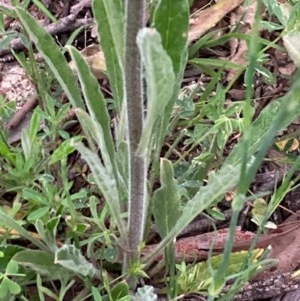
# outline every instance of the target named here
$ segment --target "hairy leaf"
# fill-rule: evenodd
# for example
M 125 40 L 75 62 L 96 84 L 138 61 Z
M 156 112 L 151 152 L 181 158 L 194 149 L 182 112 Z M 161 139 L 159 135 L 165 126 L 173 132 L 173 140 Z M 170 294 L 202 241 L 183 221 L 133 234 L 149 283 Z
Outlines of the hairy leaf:
M 95 78 L 92 74 L 87 64 L 81 55 L 76 49 L 72 47 L 67 47 L 70 53 L 77 70 L 78 75 L 81 85 L 87 107 L 92 118 L 98 121 L 101 126 L 103 133 L 103 138 L 110 157 L 112 163 L 114 160 L 114 148 L 110 125 L 110 120 L 107 108 L 107 105 L 103 95 L 100 90 L 99 84 Z
M 67 95 L 74 108 L 79 107 L 84 109 L 83 99 L 82 101 L 80 90 L 77 84 L 77 82 L 73 73 L 62 53 L 60 49 L 54 41 L 49 33 L 40 25 L 35 20 L 28 12 L 20 8 L 16 8 L 17 14 L 26 30 L 30 36 L 31 40 L 33 41 L 57 79 Z
M 174 72 L 177 77 L 185 66 L 187 57 L 187 35 L 189 24 L 189 5 L 188 0 L 160 0 L 154 11 L 154 26 L 160 34 L 162 39 L 162 44 L 164 48 L 172 60 Z
M 123 12 L 122 1 L 118 0 L 98 0 L 93 2 L 93 9 L 95 20 L 98 26 L 98 30 L 101 40 L 101 44 L 105 57 L 108 76 L 116 103 L 117 111 L 121 112 L 123 96 L 123 87 L 124 53 L 124 16 Z
M 64 268 L 54 263 L 54 255 L 44 251 L 38 250 L 23 250 L 25 251 L 18 252 L 13 258 L 17 263 L 25 268 L 28 268 L 40 274 L 51 278 L 52 279 L 60 279 L 60 274 L 65 273 Z
M 165 237 L 175 225 L 179 217 L 180 213 L 180 199 L 178 183 L 174 178 L 174 173 L 173 168 L 171 162 L 165 159 L 161 159 L 161 169 L 160 167 L 161 176 L 160 183 L 161 181 L 161 188 L 157 189 L 153 197 L 153 212 L 156 224 L 158 227 L 161 238 Z
M 167 106 L 171 99 L 175 82 L 175 76 L 174 74 L 171 60 L 162 46 L 160 37 L 156 30 L 152 29 L 143 29 L 139 32 L 137 40 L 143 65 L 145 69 L 145 77 L 147 84 L 147 90 L 148 110 L 138 151 L 141 156 L 149 156 L 151 148 L 151 143 L 153 140 L 159 138 L 155 135 L 159 132 L 159 122 L 164 114 Z M 156 132 L 155 127 L 158 127 Z
M 240 173 L 240 165 L 233 166 L 231 165 L 226 165 L 216 172 L 211 172 L 209 176 L 207 185 L 200 187 L 198 192 L 185 206 L 182 213 L 174 227 L 172 229 L 153 252 L 145 258 L 145 261 L 151 261 L 159 251 L 169 243 L 175 237 L 196 217 L 207 208 L 214 204 L 222 196 L 236 185 L 239 179 Z
M 99 272 L 91 263 L 86 260 L 84 256 L 80 253 L 80 250 L 75 248 L 75 246 L 71 245 L 64 245 L 55 252 L 55 258 L 54 262 L 64 267 L 73 272 L 78 273 L 84 276 L 97 277 L 99 277 Z
M 161 118 L 159 127 L 157 125 L 157 134 L 156 132 L 157 146 L 154 155 L 155 160 L 158 160 L 160 154 L 160 150 L 163 144 L 164 139 L 168 131 L 169 123 L 172 111 L 180 90 L 180 86 L 187 60 L 187 34 L 189 26 L 189 0 L 160 0 L 154 11 L 154 26 L 161 35 L 163 47 L 171 59 L 176 79 L 174 87 L 173 86 L 172 96 L 165 109 L 164 113 Z M 165 101 L 163 98 L 161 102 Z

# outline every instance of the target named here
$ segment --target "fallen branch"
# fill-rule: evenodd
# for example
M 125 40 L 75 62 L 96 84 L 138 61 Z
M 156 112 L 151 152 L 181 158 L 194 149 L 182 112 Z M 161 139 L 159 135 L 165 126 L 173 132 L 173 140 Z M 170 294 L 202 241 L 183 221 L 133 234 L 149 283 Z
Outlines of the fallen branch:
M 52 23 L 46 26 L 45 27 L 46 31 L 51 35 L 55 35 L 71 31 L 73 31 L 78 28 L 82 26 L 86 27 L 92 25 L 94 21 L 93 22 L 93 18 L 87 18 L 77 19 L 76 21 L 76 16 L 72 14 L 63 18 L 59 21 L 56 23 Z M 10 44 L 9 48 L 4 49 L 0 49 L 0 56 L 4 56 L 10 54 L 12 49 L 16 51 L 18 51 L 24 49 L 24 45 L 21 39 L 19 38 L 14 38 L 10 43 Z
M 70 12 L 72 13 L 70 14 L 78 15 L 78 14 L 83 8 L 87 8 L 91 7 L 92 1 L 93 0 L 81 0 L 80 2 L 75 5 L 72 6 Z

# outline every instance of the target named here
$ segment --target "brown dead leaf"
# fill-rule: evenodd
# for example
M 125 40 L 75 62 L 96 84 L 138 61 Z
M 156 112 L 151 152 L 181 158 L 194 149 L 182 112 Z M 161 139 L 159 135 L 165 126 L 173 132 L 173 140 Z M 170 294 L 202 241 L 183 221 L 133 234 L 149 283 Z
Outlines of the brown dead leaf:
M 297 69 L 294 63 L 289 63 L 284 66 L 278 68 L 279 72 L 284 75 L 291 76 L 295 73 L 296 69 Z
M 246 95 L 246 90 L 244 89 L 237 89 L 233 88 L 232 90 L 231 88 L 229 92 L 228 90 L 228 95 L 230 95 L 231 99 L 234 101 L 240 101 L 245 99 Z
M 276 272 L 284 273 L 285 272 L 291 272 L 299 265 L 300 261 L 300 240 L 296 238 L 300 237 L 300 223 L 298 223 L 298 227 L 294 227 L 292 231 L 283 236 L 281 236 L 274 240 L 272 245 L 273 249 L 271 253 L 271 258 L 275 258 L 278 260 L 278 264 L 276 268 Z
M 272 249 L 271 253 L 269 257 L 277 260 L 277 265 L 271 270 L 265 271 L 254 278 L 257 280 L 266 279 L 267 277 L 271 277 L 276 274 L 292 273 L 297 266 L 299 265 L 300 261 L 300 242 L 297 238 L 300 234 L 300 221 L 298 220 L 294 222 L 285 223 L 281 224 L 277 229 L 273 231 L 269 234 L 269 238 L 274 237 L 271 243 Z
M 87 47 L 81 51 L 81 53 L 91 70 L 91 71 L 97 79 L 102 79 L 106 77 L 106 66 L 105 59 L 103 51 L 101 51 L 99 45 L 94 44 Z M 74 71 L 76 69 L 75 66 L 74 62 L 71 61 L 69 64 L 70 68 Z
M 190 43 L 193 41 L 198 39 L 210 29 L 214 27 L 223 17 L 238 6 L 244 2 L 244 0 L 222 0 L 213 6 L 201 11 L 195 15 L 192 20 L 192 24 L 190 27 L 188 37 L 188 42 Z

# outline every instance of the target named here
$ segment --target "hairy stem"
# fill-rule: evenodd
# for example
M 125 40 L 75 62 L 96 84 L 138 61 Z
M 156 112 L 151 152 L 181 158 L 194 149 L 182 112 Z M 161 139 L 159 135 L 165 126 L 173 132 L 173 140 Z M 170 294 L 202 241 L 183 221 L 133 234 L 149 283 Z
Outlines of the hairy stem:
M 141 137 L 143 122 L 143 94 L 141 61 L 136 41 L 138 31 L 143 27 L 145 7 L 145 0 L 126 0 L 126 34 L 125 73 L 125 92 L 127 104 L 127 109 L 129 148 L 130 153 L 129 162 L 130 178 L 128 207 L 129 215 L 128 219 L 129 235 L 129 251 L 125 257 L 124 272 L 128 269 L 130 262 L 138 258 L 138 247 L 142 240 L 143 236 L 146 212 L 146 159 L 139 157 L 136 153 L 137 147 Z

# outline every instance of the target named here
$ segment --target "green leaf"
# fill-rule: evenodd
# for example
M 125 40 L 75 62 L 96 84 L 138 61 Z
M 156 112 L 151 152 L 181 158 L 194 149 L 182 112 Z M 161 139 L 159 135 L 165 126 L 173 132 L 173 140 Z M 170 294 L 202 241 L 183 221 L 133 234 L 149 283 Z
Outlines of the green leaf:
M 27 220 L 30 222 L 34 222 L 38 219 L 40 219 L 42 218 L 50 212 L 51 208 L 50 206 L 45 206 L 41 207 L 37 208 L 39 209 L 33 210 L 28 214 Z
M 105 167 L 108 173 L 111 174 L 113 173 L 113 165 L 111 165 L 116 163 L 111 161 L 110 154 L 107 148 L 107 146 L 105 142 L 105 137 L 101 126 L 97 121 L 93 119 L 84 111 L 80 109 L 76 109 L 75 112 L 79 120 L 89 142 L 91 149 L 95 152 L 97 152 L 99 148 L 101 152 L 102 159 Z M 74 142 L 74 146 L 78 144 Z M 94 146 L 96 142 L 97 146 Z
M 208 291 L 209 295 L 216 297 L 221 293 L 226 283 L 226 280 L 224 276 L 223 278 L 223 275 L 219 273 L 216 273 L 213 278 L 212 282 L 208 288 Z
M 102 128 L 104 141 L 110 157 L 112 162 L 114 162 L 114 147 L 113 140 L 111 132 L 110 123 L 110 119 L 107 108 L 107 105 L 99 86 L 98 82 L 95 78 L 91 73 L 89 68 L 87 64 L 81 55 L 76 49 L 72 47 L 67 47 L 70 53 L 77 70 L 79 79 L 82 87 L 85 100 L 87 106 L 91 117 L 99 122 Z
M 58 21 L 55 17 L 43 4 L 40 0 L 32 0 L 32 1 L 42 13 L 54 23 L 56 23 Z
M 0 285 L 0 298 L 8 297 L 9 294 L 17 295 L 18 294 L 21 292 L 21 289 L 20 285 L 6 277 L 2 280 L 2 281 Z
M 267 7 L 268 12 L 270 15 L 274 14 L 282 25 L 286 26 L 287 25 L 290 13 L 291 9 L 292 11 L 292 6 L 288 2 L 284 3 L 276 2 L 278 1 L 268 0 L 264 0 L 264 3 Z
M 83 101 L 81 97 L 81 93 L 78 86 L 74 75 L 60 49 L 56 44 L 50 34 L 40 25 L 37 22 L 28 12 L 23 9 L 19 7 L 15 9 L 18 16 L 24 27 L 30 36 L 31 39 L 35 44 L 39 51 L 43 56 L 46 62 L 51 69 L 57 79 L 65 92 L 74 108 L 79 107 L 84 108 Z
M 77 142 L 79 142 L 83 139 L 80 137 L 75 137 L 63 141 L 59 146 L 59 147 L 55 149 L 55 150 L 51 156 L 51 159 L 49 160 L 49 164 L 53 164 L 57 162 L 67 158 L 67 156 L 75 151 L 74 143 Z
M 196 58 L 189 60 L 189 63 L 193 64 L 201 68 L 202 65 L 207 66 L 211 66 L 223 68 L 229 68 L 237 70 L 240 70 L 244 68 L 244 67 L 239 64 L 234 63 L 230 61 L 227 61 L 219 59 L 200 58 Z
M 9 16 L 13 18 L 15 18 L 15 14 L 14 10 L 9 8 L 8 6 L 0 5 L 0 10 L 1 14 Z
M 29 160 L 32 155 L 32 150 L 33 144 L 32 144 L 29 136 L 29 132 L 27 130 L 23 129 L 22 128 L 21 135 L 21 144 L 24 155 L 26 161 L 30 161 Z
M 16 162 L 14 154 L 11 150 L 6 141 L 4 138 L 3 134 L 0 131 L 0 155 L 4 157 L 6 159 L 12 164 L 15 165 Z
M 255 67 L 255 70 L 264 77 L 265 81 L 269 84 L 276 84 L 276 77 L 270 70 L 259 63 L 257 63 Z
M 88 164 L 92 172 L 94 179 L 110 209 L 110 212 L 114 220 L 117 224 L 123 241 L 126 241 L 127 235 L 125 228 L 124 223 L 121 217 L 121 210 L 120 203 L 116 181 L 111 171 L 104 167 L 97 154 L 87 148 L 82 144 L 75 144 L 76 147 Z
M 17 261 L 11 260 L 8 263 L 5 273 L 3 275 L 2 274 L 0 279 L 2 279 L 0 286 L 0 298 L 3 298 L 8 296 L 9 295 L 16 295 L 20 293 L 21 292 L 21 288 L 19 284 L 10 279 L 9 280 L 9 276 L 25 276 L 22 274 L 17 274 L 19 269 Z
M 1 299 L 7 296 L 9 292 L 9 289 L 8 284 L 6 280 L 7 280 L 7 278 L 3 278 L 0 285 L 0 297 Z
M 247 168 L 243 168 L 239 182 L 238 190 L 244 193 L 248 188 L 264 157 L 272 143 L 274 138 L 278 131 L 290 124 L 300 113 L 300 104 L 298 98 L 300 91 L 300 74 L 298 70 L 296 75 L 296 79 L 289 93 L 282 98 L 272 102 L 262 111 L 260 115 L 246 131 L 243 138 L 240 143 L 236 145 L 229 156 L 226 160 L 224 165 L 229 164 L 239 164 L 242 160 L 248 165 Z M 238 210 L 244 203 L 237 200 L 241 198 L 236 198 L 237 201 L 232 202 L 232 207 L 233 211 Z
M 10 293 L 14 295 L 20 294 L 21 290 L 21 286 L 17 283 L 13 281 L 8 278 L 5 279 L 5 280 L 7 283 Z
M 111 289 L 110 296 L 112 299 L 114 301 L 122 300 L 122 298 L 130 297 L 129 296 L 129 289 L 128 285 L 125 281 L 121 281 L 123 282 L 120 282 Z
M 187 36 L 189 25 L 189 5 L 188 0 L 160 0 L 155 9 L 153 21 L 154 21 L 154 26 L 160 34 L 162 39 L 162 44 L 167 53 L 171 59 L 173 64 L 173 67 L 176 77 L 180 74 L 182 70 L 185 66 L 187 57 Z
M 167 107 L 170 101 L 174 101 L 171 98 L 175 83 L 175 76 L 174 74 L 171 60 L 162 46 L 160 37 L 155 29 L 148 29 L 144 28 L 138 34 L 137 41 L 141 57 L 145 70 L 145 77 L 147 84 L 147 94 L 148 106 L 147 115 L 144 126 L 141 140 L 139 145 L 138 152 L 141 156 L 148 156 L 151 149 L 151 142 L 153 141 L 155 132 L 155 126 L 159 128 L 160 127 L 158 123 L 164 115 L 166 107 Z
M 123 81 L 124 59 L 124 48 L 125 50 L 124 41 L 124 18 L 122 1 L 118 0 L 98 0 L 93 2 L 93 11 L 95 20 L 97 24 L 101 41 L 101 45 L 104 53 L 107 68 L 108 76 L 116 103 L 117 111 L 121 112 L 123 96 Z
M 24 199 L 39 205 L 43 204 L 44 205 L 49 205 L 49 200 L 41 193 L 33 189 L 25 187 L 22 192 L 22 196 Z
M 185 227 L 197 216 L 203 211 L 207 208 L 214 204 L 217 199 L 222 196 L 233 188 L 237 182 L 239 178 L 240 172 L 240 166 L 226 166 L 222 167 L 219 171 L 214 171 L 210 172 L 208 180 L 206 186 L 202 186 L 197 193 L 186 205 L 183 209 L 182 215 L 178 220 L 174 228 L 174 233 L 178 228 L 179 232 Z
M 13 258 L 19 265 L 29 269 L 35 272 L 44 276 L 51 277 L 51 279 L 60 279 L 62 275 L 66 273 L 65 269 L 59 265 L 54 263 L 54 255 L 48 252 L 43 251 L 39 250 L 23 250 L 25 251 L 18 252 Z
M 156 224 L 158 228 L 161 238 L 165 237 L 175 225 L 180 215 L 180 199 L 178 183 L 174 178 L 174 174 L 173 167 L 171 162 L 165 159 L 161 159 L 161 168 L 160 166 L 161 178 L 160 180 L 161 184 L 161 188 L 157 189 L 154 194 L 153 199 L 153 212 Z
M 91 290 L 92 292 L 93 300 L 96 301 L 101 301 L 103 300 L 99 291 L 99 289 L 93 286 L 92 286 Z
M 256 133 L 253 126 L 246 128 L 242 141 L 235 147 L 223 165 L 225 168 L 230 160 L 235 160 L 235 164 L 239 164 L 238 162 L 243 161 L 241 166 L 240 177 L 237 187 L 237 194 L 232 203 L 232 215 L 229 235 L 224 250 L 224 260 L 219 270 L 220 279 L 222 278 L 226 269 L 233 242 L 234 234 L 234 229 L 237 222 L 239 213 L 242 209 L 245 203 L 245 195 L 251 182 L 255 175 L 260 165 L 272 143 L 275 136 L 281 128 L 285 127 L 299 115 L 300 111 L 300 105 L 298 96 L 300 92 L 300 74 L 298 70 L 296 75 L 296 79 L 289 93 L 282 98 L 280 102 L 273 101 L 268 107 L 266 119 L 260 118 L 261 128 L 258 128 Z M 270 108 L 274 108 L 274 115 L 270 114 Z M 254 137 L 250 135 L 254 133 Z
M 56 239 L 55 239 L 57 232 L 57 228 L 59 224 L 60 220 L 60 216 L 55 216 L 46 223 L 41 220 L 36 220 L 35 223 L 35 227 L 42 241 L 48 246 L 50 250 L 54 252 L 56 248 Z
M 0 219 L 2 226 L 3 224 L 10 229 L 16 230 L 21 236 L 27 239 L 33 243 L 34 245 L 43 250 L 47 250 L 47 247 L 38 239 L 34 237 L 31 233 L 26 230 L 20 225 L 19 225 L 17 221 L 12 218 L 12 217 L 8 215 L 0 209 Z
M 88 140 L 90 148 L 92 152 L 96 152 L 101 151 L 101 157 L 103 161 L 103 165 L 105 166 L 106 173 L 110 175 L 116 181 L 118 188 L 118 194 L 123 197 L 125 193 L 127 201 L 127 181 L 128 177 L 124 175 L 123 171 L 127 171 L 127 165 L 124 166 L 124 160 L 121 159 L 128 159 L 124 156 L 128 153 L 123 151 L 127 151 L 125 143 L 120 143 L 118 151 L 118 155 L 116 156 L 109 151 L 105 142 L 105 136 L 99 123 L 91 118 L 86 112 L 80 109 L 76 109 L 75 111 L 78 118 L 81 124 L 83 130 Z
M 55 259 L 54 263 L 58 264 L 68 269 L 69 270 L 82 275 L 85 276 L 95 277 L 99 277 L 100 276 L 100 272 L 89 262 L 84 258 L 79 249 L 75 248 L 75 246 L 71 245 L 64 245 L 55 252 Z
M 169 243 L 171 242 L 173 238 L 177 236 L 191 221 L 207 208 L 211 207 L 221 197 L 227 192 L 231 190 L 238 182 L 240 175 L 241 170 L 240 165 L 234 166 L 230 165 L 223 166 L 218 172 L 212 171 L 209 176 L 206 186 L 202 186 L 196 194 L 185 206 L 181 215 L 177 221 L 175 225 L 167 235 L 155 249 L 143 260 L 146 262 L 151 261 L 159 251 Z
M 226 219 L 223 213 L 216 207 L 212 208 L 207 209 L 207 213 L 214 219 L 216 220 L 220 220 L 224 221 Z
M 270 130 L 272 126 L 276 125 L 276 131 L 281 129 L 291 123 L 295 117 L 300 114 L 300 106 L 298 106 L 299 100 L 297 103 L 297 94 L 292 91 L 286 95 L 279 99 L 272 101 L 269 105 L 264 108 L 257 119 L 252 123 L 251 127 L 246 130 L 250 131 L 248 143 L 248 147 L 247 152 L 249 156 L 253 155 L 261 148 L 262 144 L 265 140 L 266 135 L 269 135 Z M 242 161 L 244 150 L 244 145 L 242 142 L 243 140 L 235 146 L 228 157 L 225 162 L 227 164 L 236 164 Z M 291 106 L 291 109 L 288 108 Z M 289 110 L 290 112 L 286 111 Z
M 38 132 L 40 128 L 41 115 L 35 110 L 32 115 L 30 119 L 29 135 L 31 143 L 31 144 L 34 143 L 35 140 Z
M 7 267 L 6 272 L 7 275 L 11 274 L 15 274 L 17 273 L 19 268 L 18 269 L 18 265 L 16 261 L 12 260 L 8 263 Z
M 217 271 L 222 261 L 223 255 L 222 254 L 210 258 L 206 261 L 188 265 L 184 263 L 176 266 L 179 271 L 177 279 L 177 284 L 180 294 L 185 294 L 205 292 L 209 289 L 210 295 L 216 296 L 221 292 L 217 289 L 224 286 L 224 282 L 217 279 Z M 256 260 L 262 255 L 262 249 L 254 249 L 250 255 L 247 251 L 233 252 L 230 257 L 225 281 L 229 281 L 228 276 L 232 279 L 232 275 L 238 275 L 241 271 L 242 268 L 247 269 L 247 273 L 252 275 L 257 269 L 262 268 Z M 250 259 L 252 264 L 247 267 L 245 265 L 245 261 Z
M 0 257 L 0 273 L 4 273 L 9 262 L 15 254 L 19 252 L 24 250 L 24 248 L 16 245 L 7 245 L 3 246 L 0 246 L 0 252 L 4 255 Z
M 157 146 L 153 156 L 155 160 L 158 160 L 163 142 L 169 128 L 169 123 L 172 111 L 176 100 L 177 100 L 183 75 L 187 60 L 187 36 L 189 24 L 189 4 L 187 0 L 160 0 L 154 11 L 154 25 L 155 27 L 161 35 L 163 48 L 164 48 L 171 59 L 176 79 L 174 87 L 172 87 L 172 96 L 164 111 L 159 124 L 156 129 L 156 142 Z M 165 100 L 161 100 L 163 103 Z

